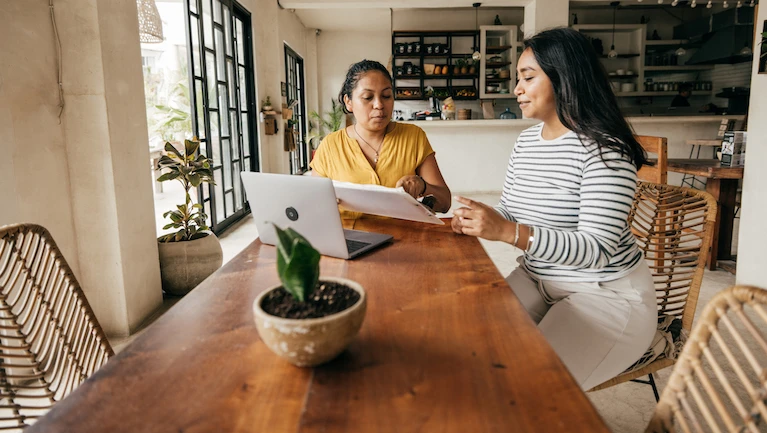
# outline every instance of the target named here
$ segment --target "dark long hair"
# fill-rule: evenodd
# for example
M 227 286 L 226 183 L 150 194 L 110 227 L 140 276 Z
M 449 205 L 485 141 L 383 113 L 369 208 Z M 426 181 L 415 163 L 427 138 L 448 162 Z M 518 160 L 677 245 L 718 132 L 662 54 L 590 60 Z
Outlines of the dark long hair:
M 524 41 L 525 49 L 530 48 L 542 70 L 552 82 L 556 103 L 556 111 L 559 119 L 565 127 L 574 132 L 585 142 L 595 142 L 603 158 L 606 147 L 630 158 L 637 170 L 648 163 L 646 153 L 634 137 L 632 129 L 623 116 L 610 86 L 607 74 L 589 40 L 578 31 L 568 28 L 554 28 L 543 31 Z
M 344 82 L 338 96 L 338 99 L 345 113 L 350 114 L 346 107 L 344 100 L 344 96 L 346 96 L 350 99 L 352 98 L 352 94 L 362 76 L 371 71 L 377 71 L 383 74 L 388 80 L 391 85 L 392 79 L 390 74 L 386 67 L 379 62 L 365 59 L 359 62 L 352 64 L 347 72 Z

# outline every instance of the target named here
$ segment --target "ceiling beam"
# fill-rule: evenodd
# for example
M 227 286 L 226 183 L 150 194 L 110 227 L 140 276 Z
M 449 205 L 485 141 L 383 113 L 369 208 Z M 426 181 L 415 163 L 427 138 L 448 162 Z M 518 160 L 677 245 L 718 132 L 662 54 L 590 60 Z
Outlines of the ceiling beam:
M 386 0 L 382 1 L 370 0 L 278 0 L 278 4 L 283 8 L 288 9 L 400 9 L 425 8 L 471 8 L 475 0 Z M 484 0 L 481 7 L 524 7 L 532 0 Z

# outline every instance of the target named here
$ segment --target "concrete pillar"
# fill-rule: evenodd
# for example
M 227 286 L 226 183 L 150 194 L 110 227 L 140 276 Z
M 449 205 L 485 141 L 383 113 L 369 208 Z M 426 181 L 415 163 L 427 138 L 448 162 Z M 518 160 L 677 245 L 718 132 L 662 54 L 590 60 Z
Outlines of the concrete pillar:
M 767 166 L 767 123 L 763 120 L 767 119 L 767 85 L 767 75 L 758 71 L 759 56 L 763 47 L 758 44 L 763 23 L 767 20 L 767 6 L 758 7 L 758 15 L 755 20 L 756 26 L 756 42 L 754 46 L 754 61 L 752 67 L 747 147 L 742 196 L 741 220 L 740 218 L 736 280 L 738 284 L 751 284 L 767 289 L 767 278 L 764 273 L 765 264 L 764 251 L 767 244 L 767 233 L 764 222 L 764 216 L 767 212 L 767 203 L 764 199 L 764 191 L 767 187 L 767 172 L 763 167 Z
M 73 219 L 81 271 L 78 277 L 100 323 L 110 335 L 127 335 L 161 304 L 162 300 L 156 239 L 152 185 L 147 172 L 150 168 L 148 137 L 135 0 L 60 0 L 56 2 L 57 25 L 61 36 L 66 108 L 62 124 L 68 164 Z

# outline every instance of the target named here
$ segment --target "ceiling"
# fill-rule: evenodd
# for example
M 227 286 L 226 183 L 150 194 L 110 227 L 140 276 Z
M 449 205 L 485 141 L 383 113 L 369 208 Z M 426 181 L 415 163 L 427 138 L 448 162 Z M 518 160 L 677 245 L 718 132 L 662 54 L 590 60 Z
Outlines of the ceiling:
M 366 8 L 364 9 L 294 9 L 295 13 L 299 18 L 306 28 L 326 30 L 363 31 L 390 31 L 390 9 Z

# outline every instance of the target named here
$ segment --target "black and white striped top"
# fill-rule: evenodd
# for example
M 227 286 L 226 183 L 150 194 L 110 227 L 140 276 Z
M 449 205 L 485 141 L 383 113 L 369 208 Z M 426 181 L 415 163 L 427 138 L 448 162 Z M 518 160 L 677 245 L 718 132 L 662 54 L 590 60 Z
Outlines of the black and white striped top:
M 614 280 L 629 274 L 642 259 L 642 255 L 628 226 L 627 219 L 636 188 L 636 168 L 627 158 L 607 149 L 602 160 L 595 144 L 584 144 L 573 131 L 553 140 L 545 140 L 541 137 L 542 123 L 522 131 L 515 145 L 509 163 L 501 201 L 495 209 L 507 219 L 535 227 L 534 240 L 524 257 L 524 267 L 538 279 L 581 282 L 597 282 Z

